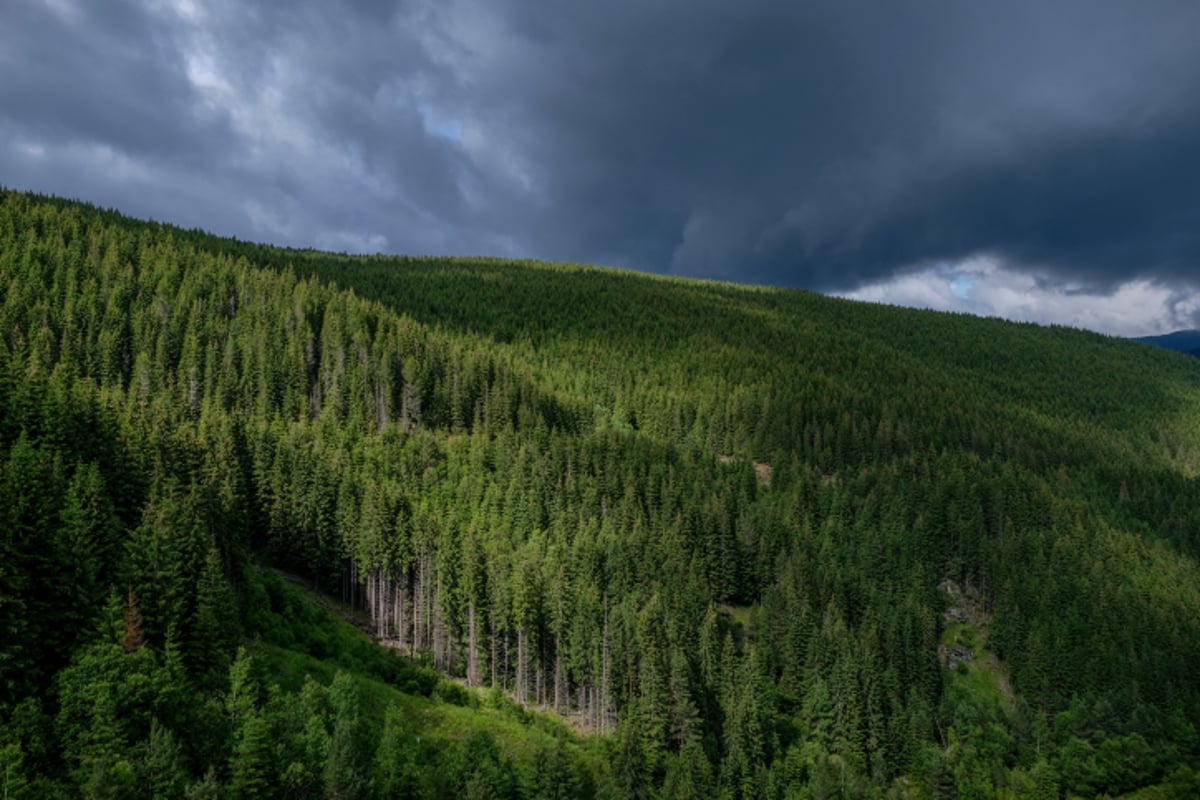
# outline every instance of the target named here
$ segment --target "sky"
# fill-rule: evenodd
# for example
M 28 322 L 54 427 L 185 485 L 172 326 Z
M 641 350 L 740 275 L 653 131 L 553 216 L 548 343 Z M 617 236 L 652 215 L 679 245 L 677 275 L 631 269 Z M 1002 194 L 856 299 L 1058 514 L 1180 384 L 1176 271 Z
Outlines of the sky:
M 1190 0 L 827 0 L 553 0 L 5 0 L 0 35 L 0 186 L 77 198 L 143 217 L 252 240 L 337 251 L 498 256 L 595 263 L 660 273 L 809 289 L 861 299 L 1084 327 L 1117 335 L 1144 335 L 1200 326 L 1200 3 Z

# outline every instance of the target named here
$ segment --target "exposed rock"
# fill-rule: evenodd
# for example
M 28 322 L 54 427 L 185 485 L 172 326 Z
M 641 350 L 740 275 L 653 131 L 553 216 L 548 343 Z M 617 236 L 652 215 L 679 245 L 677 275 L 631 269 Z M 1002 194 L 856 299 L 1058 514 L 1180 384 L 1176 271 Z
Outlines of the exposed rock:
M 946 665 L 949 670 L 956 670 L 959 664 L 967 664 L 974 658 L 974 652 L 971 648 L 960 645 L 954 645 L 952 646 L 943 646 L 939 647 L 939 655 L 941 659 Z
M 986 626 L 990 618 L 990 614 L 986 611 L 980 591 L 968 581 L 961 585 L 950 578 L 945 576 L 938 584 L 938 589 L 949 597 L 950 602 L 949 607 L 944 613 L 944 619 L 949 622 L 954 622 L 973 625 L 981 627 Z

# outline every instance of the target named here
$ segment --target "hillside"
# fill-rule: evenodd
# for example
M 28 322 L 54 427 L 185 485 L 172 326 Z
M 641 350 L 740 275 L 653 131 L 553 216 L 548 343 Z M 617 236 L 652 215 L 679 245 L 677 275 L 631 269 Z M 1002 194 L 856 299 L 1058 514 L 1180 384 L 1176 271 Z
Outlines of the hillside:
M 1152 336 L 1140 337 L 1138 341 L 1158 346 L 1166 349 L 1193 354 L 1200 348 L 1200 331 L 1194 330 L 1181 330 L 1167 334 Z
M 0 608 L 0 755 L 9 784 L 31 795 L 126 796 L 174 763 L 163 796 L 414 796 L 539 796 L 920 797 L 1191 796 L 1199 789 L 1200 639 L 1200 363 L 1179 354 L 1084 332 L 854 303 L 801 292 L 669 279 L 589 267 L 473 259 L 354 257 L 265 247 L 125 218 L 76 203 L 0 192 Z M 267 567 L 285 569 L 361 611 L 377 637 L 399 653 L 343 662 L 341 640 L 302 625 L 276 636 L 283 589 Z M 542 707 L 586 734 L 493 730 L 476 691 L 494 708 Z M 437 781 L 397 784 L 409 736 L 437 743 Z M 401 713 L 437 695 L 482 734 L 459 747 L 429 714 Z M 494 769 L 454 769 L 459 757 Z

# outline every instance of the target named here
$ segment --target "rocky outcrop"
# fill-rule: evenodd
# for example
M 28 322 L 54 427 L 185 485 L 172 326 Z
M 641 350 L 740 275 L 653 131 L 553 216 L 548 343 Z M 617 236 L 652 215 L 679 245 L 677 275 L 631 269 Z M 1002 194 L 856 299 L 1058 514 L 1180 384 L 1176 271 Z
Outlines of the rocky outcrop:
M 955 670 L 961 664 L 966 664 L 970 663 L 974 656 L 974 652 L 972 648 L 959 645 L 946 646 L 944 645 L 939 647 L 939 656 L 941 661 L 951 670 Z

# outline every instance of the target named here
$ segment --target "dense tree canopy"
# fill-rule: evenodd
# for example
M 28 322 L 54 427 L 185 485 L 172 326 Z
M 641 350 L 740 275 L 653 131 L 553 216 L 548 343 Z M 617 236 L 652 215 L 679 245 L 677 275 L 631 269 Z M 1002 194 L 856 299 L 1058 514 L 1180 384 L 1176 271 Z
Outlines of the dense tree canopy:
M 1043 797 L 1131 793 L 1187 797 L 1199 789 L 1200 645 L 1200 365 L 1184 356 L 1083 332 L 859 304 L 804 293 L 662 279 L 610 270 L 489 260 L 368 258 L 270 248 L 132 220 L 76 203 L 0 191 L 0 778 L 9 797 L 48 795 L 298 797 L 832 796 Z M 568 718 L 587 738 L 473 721 L 470 735 L 438 737 L 403 706 L 412 700 L 482 719 L 521 719 L 532 705 Z M 300 590 L 274 570 L 341 598 L 397 656 L 333 632 Z M 974 656 L 951 670 L 954 647 Z

